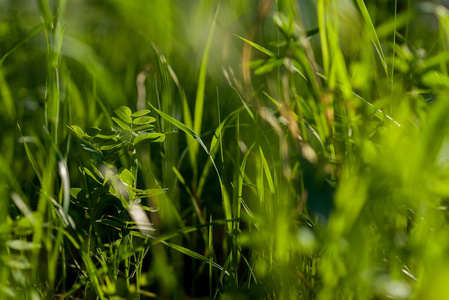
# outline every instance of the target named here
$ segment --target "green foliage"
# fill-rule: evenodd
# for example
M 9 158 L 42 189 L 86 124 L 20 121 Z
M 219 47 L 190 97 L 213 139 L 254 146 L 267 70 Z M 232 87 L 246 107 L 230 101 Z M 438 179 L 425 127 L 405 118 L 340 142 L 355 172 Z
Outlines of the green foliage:
M 290 0 L 268 1 L 97 0 L 89 1 L 0 0 L 0 142 L 0 298 L 41 299 L 185 299 L 445 299 L 448 292 L 445 284 L 449 276 L 448 184 L 449 176 L 449 76 L 448 72 L 449 10 L 437 1 Z

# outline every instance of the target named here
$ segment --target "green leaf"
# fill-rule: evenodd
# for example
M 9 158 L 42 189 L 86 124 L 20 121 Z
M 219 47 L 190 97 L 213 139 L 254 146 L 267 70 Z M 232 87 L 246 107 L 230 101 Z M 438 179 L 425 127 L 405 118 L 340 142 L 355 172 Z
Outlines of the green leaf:
M 124 143 L 122 142 L 120 143 L 114 143 L 106 145 L 99 146 L 102 151 L 115 149 L 120 147 L 123 146 Z
M 141 190 L 137 192 L 137 195 L 140 197 L 153 197 L 164 194 L 164 192 L 165 194 L 167 189 L 148 189 L 144 190 Z
M 6 244 L 9 248 L 20 251 L 29 251 L 35 249 L 40 248 L 40 245 L 32 242 L 29 242 L 21 240 L 9 240 L 11 241 L 7 241 Z
M 214 33 L 217 18 L 220 7 L 218 4 L 212 23 L 205 49 L 203 54 L 198 82 L 198 86 L 196 95 L 194 111 L 193 130 L 200 135 L 201 133 L 204 103 L 205 86 L 208 60 L 209 53 Z M 193 156 L 197 156 L 198 150 L 198 144 L 191 144 L 195 147 L 189 150 L 193 152 Z
M 102 154 L 101 150 L 95 145 L 94 144 L 89 142 L 84 142 L 86 143 L 82 143 L 81 146 L 84 150 L 94 153 Z
M 96 221 L 98 223 L 104 224 L 104 225 L 112 227 L 119 229 L 125 228 L 124 223 L 120 223 L 116 221 L 108 219 L 101 219 Z
M 377 51 L 383 67 L 388 77 L 388 69 L 384 54 L 379 40 L 375 29 L 371 19 L 368 11 L 365 5 L 363 0 L 356 0 L 357 3 L 362 14 L 362 16 L 364 20 L 367 27 L 368 32 L 370 35 L 373 43 Z
M 97 178 L 88 168 L 84 167 L 83 169 L 83 173 L 85 173 L 98 183 L 101 184 L 101 183 Z
M 264 155 L 261 147 L 259 145 L 259 150 L 262 164 L 265 175 L 269 186 L 270 191 L 273 195 L 275 192 L 275 190 L 272 176 L 268 164 Z
M 81 147 L 87 151 L 94 153 L 102 154 L 101 150 L 93 143 L 89 140 L 90 138 L 81 128 L 75 125 L 71 125 L 73 126 L 67 126 L 70 131 L 74 134 L 80 139 L 82 140 Z
M 118 134 L 116 131 L 100 131 L 103 133 L 95 135 L 95 138 L 108 140 L 111 139 L 115 138 Z
M 142 110 L 138 111 L 132 114 L 132 117 L 140 117 L 145 115 L 151 112 L 150 110 Z
M 252 61 L 248 63 L 248 66 L 253 69 L 256 68 L 260 67 L 261 66 L 265 63 L 266 59 L 259 59 Z
M 120 107 L 114 111 L 121 119 L 127 123 L 131 123 L 132 120 L 131 115 L 132 113 L 131 109 L 125 106 L 122 106 Z
M 152 117 L 148 116 L 143 116 L 145 117 L 140 117 L 133 120 L 133 124 L 139 125 L 148 124 L 156 121 L 156 119 Z
M 235 36 L 241 39 L 256 49 L 271 57 L 276 58 L 277 56 L 276 54 L 269 50 L 257 44 L 242 37 L 235 34 Z
M 208 155 L 210 155 L 209 151 L 199 136 L 190 128 L 176 119 L 160 111 L 149 103 L 149 104 L 161 117 L 180 129 L 188 135 L 192 137 L 201 145 Z
M 245 170 L 249 155 L 255 145 L 255 143 L 253 143 L 250 147 L 245 154 L 240 166 L 240 168 L 238 180 L 237 184 L 238 190 L 239 206 L 242 201 L 243 187 L 245 172 Z M 237 216 L 238 218 L 241 216 Z
M 202 147 L 209 157 L 216 172 L 219 181 L 222 194 L 223 207 L 225 211 L 225 215 L 227 219 L 232 219 L 231 208 L 230 199 L 229 201 L 229 196 L 224 185 L 217 167 L 211 154 L 199 136 L 191 129 L 184 124 L 172 117 L 160 111 L 149 103 L 149 104 L 161 117 L 177 127 L 188 135 L 194 138 Z M 228 224 L 228 230 L 232 231 L 232 224 Z
M 210 148 L 211 156 L 214 158 L 219 148 L 218 145 L 221 144 L 221 139 L 224 134 L 225 130 L 225 125 L 231 122 L 236 116 L 238 114 L 245 108 L 242 106 L 231 113 L 221 122 L 215 131 L 211 141 Z M 206 164 L 201 175 L 198 186 L 197 191 L 197 195 L 200 197 L 202 193 L 205 182 L 206 184 L 206 179 L 210 169 L 212 162 L 210 159 Z
M 77 198 L 79 194 L 82 190 L 81 188 L 71 188 L 70 191 L 71 196 L 76 199 L 77 199 Z
M 262 75 L 266 74 L 270 72 L 274 69 L 280 66 L 284 63 L 284 59 L 279 59 L 271 58 L 267 61 L 261 66 L 255 70 L 254 74 L 257 75 Z
M 19 129 L 22 141 L 24 145 L 26 154 L 40 182 L 42 182 L 42 176 L 38 166 L 30 149 L 28 146 L 28 144 L 22 133 L 21 128 L 18 123 L 18 129 Z
M 29 261 L 25 256 L 21 255 L 9 255 L 6 257 L 2 257 L 2 259 L 6 265 L 10 267 L 12 269 L 17 269 L 22 270 L 31 268 L 31 265 Z
M 202 255 L 198 253 L 184 247 L 178 245 L 163 241 L 160 242 L 163 243 L 163 244 L 186 255 L 198 260 L 204 262 L 208 264 L 210 263 L 209 259 Z M 224 270 L 223 269 L 221 266 L 214 262 L 212 262 L 212 265 L 220 270 Z
M 449 78 L 446 74 L 439 72 L 435 71 L 431 71 L 429 72 L 428 72 L 422 76 L 422 82 L 427 86 L 434 89 L 438 90 L 445 89 L 449 89 Z
M 165 139 L 165 135 L 161 133 L 149 133 L 147 134 L 142 134 L 136 137 L 133 142 L 135 146 L 137 143 L 147 140 L 151 140 L 151 142 L 163 142 Z
M 34 27 L 20 40 L 16 43 L 4 54 L 0 60 L 0 67 L 4 61 L 9 55 L 23 44 L 25 43 L 37 34 L 42 30 L 55 19 L 58 15 L 55 15 L 55 16 L 48 20 L 47 22 L 39 24 Z
M 134 133 L 135 132 L 142 131 L 147 131 L 154 128 L 156 126 L 148 124 L 146 125 L 138 126 L 133 128 Z
M 78 138 L 83 139 L 86 137 L 86 136 L 83 130 L 79 127 L 75 125 L 71 125 L 73 126 L 67 126 Z
M 131 131 L 130 127 L 124 122 L 121 120 L 114 117 L 112 117 L 112 120 L 118 124 L 123 130 L 127 131 Z
M 150 212 L 158 212 L 159 209 L 157 208 L 150 207 L 142 205 L 141 206 L 142 210 Z
M 131 187 L 132 186 L 135 184 L 135 179 L 131 172 L 127 169 L 125 169 L 120 173 L 119 177 L 122 181 L 122 182 Z

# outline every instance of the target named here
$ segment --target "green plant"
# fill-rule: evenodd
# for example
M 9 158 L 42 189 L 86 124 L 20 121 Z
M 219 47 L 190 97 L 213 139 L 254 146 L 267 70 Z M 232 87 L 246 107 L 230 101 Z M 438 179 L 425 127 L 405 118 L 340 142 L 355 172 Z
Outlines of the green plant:
M 137 0 L 129 2 L 110 0 L 77 1 L 7 0 L 0 4 L 0 127 L 0 298 L 49 299 L 145 299 L 149 298 L 280 299 L 445 299 L 448 260 L 448 96 L 448 9 L 435 1 L 292 0 L 228 1 Z
M 150 207 L 143 205 L 141 200 L 160 195 L 164 193 L 165 189 L 138 189 L 137 184 L 139 164 L 137 157 L 137 146 L 149 142 L 164 142 L 165 134 L 153 132 L 155 118 L 148 116 L 150 110 L 143 110 L 133 113 L 127 106 L 122 106 L 114 111 L 118 118 L 112 117 L 116 125 L 108 130 L 102 130 L 98 128 L 91 128 L 85 132 L 79 127 L 75 125 L 68 127 L 80 140 L 82 148 L 93 155 L 91 162 L 91 169 L 80 165 L 80 170 L 84 178 L 84 186 L 80 188 L 71 188 L 71 195 L 75 199 L 74 203 L 82 208 L 85 212 L 86 217 L 90 220 L 88 242 L 85 251 L 97 251 L 100 258 L 107 262 L 106 268 L 108 276 L 115 281 L 119 273 L 120 264 L 124 261 L 125 265 L 124 275 L 121 279 L 126 283 L 125 287 L 109 282 L 105 292 L 109 294 L 123 295 L 123 289 L 130 286 L 131 272 L 141 274 L 139 267 L 148 250 L 148 246 L 140 249 L 134 245 L 133 239 L 141 238 L 147 241 L 154 230 L 146 212 L 153 211 Z M 100 225 L 107 226 L 111 229 L 105 237 L 100 235 Z M 124 164 L 119 170 L 115 165 L 120 158 Z M 102 287 L 96 287 L 97 290 L 106 289 Z M 138 254 L 129 255 L 137 251 Z

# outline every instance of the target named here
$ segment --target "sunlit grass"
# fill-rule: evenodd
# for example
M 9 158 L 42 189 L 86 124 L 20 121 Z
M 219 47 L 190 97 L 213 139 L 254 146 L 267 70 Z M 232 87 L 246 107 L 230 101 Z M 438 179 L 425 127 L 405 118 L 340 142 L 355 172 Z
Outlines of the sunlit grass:
M 449 10 L 434 2 L 341 0 L 335 1 L 177 1 L 33 1 L 24 0 L 0 2 L 0 125 L 0 298 L 49 299 L 145 299 L 150 298 L 303 299 L 446 299 L 449 274 L 448 185 L 449 81 L 448 72 Z

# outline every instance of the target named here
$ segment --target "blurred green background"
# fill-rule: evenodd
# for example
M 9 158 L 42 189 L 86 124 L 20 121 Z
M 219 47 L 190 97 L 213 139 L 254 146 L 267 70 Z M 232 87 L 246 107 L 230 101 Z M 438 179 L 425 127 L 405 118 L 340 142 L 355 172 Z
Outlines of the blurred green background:
M 446 1 L 381 0 L 377 1 L 325 0 L 195 0 L 95 0 L 0 0 L 0 296 L 33 299 L 67 298 L 106 299 L 187 298 L 272 299 L 447 299 L 449 233 L 447 207 L 449 196 L 448 150 L 449 102 L 448 50 L 449 14 Z M 127 106 L 134 112 L 149 108 L 156 121 L 154 131 L 166 133 L 165 141 L 128 148 L 113 162 L 86 149 L 81 137 L 70 133 L 74 124 L 86 132 L 90 127 L 111 128 L 118 107 Z M 123 183 L 124 169 L 134 174 L 133 189 L 165 189 L 163 194 L 141 199 L 155 230 L 152 235 L 144 235 L 134 219 L 108 189 L 108 179 L 98 183 L 82 168 L 94 169 L 108 163 Z M 75 187 L 90 195 L 84 206 L 73 192 Z

